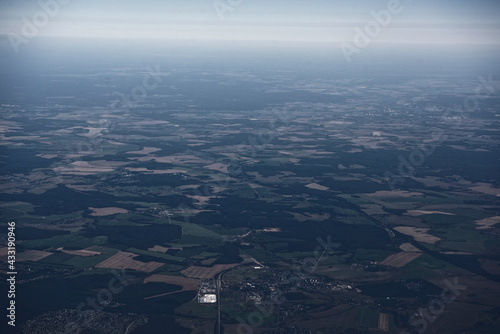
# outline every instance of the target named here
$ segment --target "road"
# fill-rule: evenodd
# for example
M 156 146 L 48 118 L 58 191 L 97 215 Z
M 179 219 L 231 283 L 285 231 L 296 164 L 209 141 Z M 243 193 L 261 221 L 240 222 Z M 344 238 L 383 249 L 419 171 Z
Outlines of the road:
M 220 295 L 220 291 L 222 288 L 222 278 L 223 274 L 235 268 L 229 268 L 222 271 L 215 275 L 214 279 L 215 279 L 216 288 L 217 304 L 217 317 L 214 332 L 214 334 L 223 334 L 223 326 L 221 320 L 221 304 L 222 304 Z M 248 254 L 244 254 L 239 255 L 243 258 L 243 262 L 239 265 L 247 264 L 252 262 L 257 264 L 262 267 L 266 267 Z
M 216 329 L 216 334 L 221 334 L 221 329 L 222 325 L 221 320 L 221 300 L 220 296 L 221 284 L 222 272 L 216 276 L 217 301 L 217 315 L 216 326 L 215 331 Z
M 337 197 L 337 199 L 344 203 L 355 211 L 373 222 L 378 226 L 390 232 L 390 236 L 398 237 L 402 240 L 408 242 L 425 253 L 439 260 L 447 262 L 487 279 L 500 283 L 500 277 L 491 274 L 479 266 L 475 267 L 468 263 L 463 262 L 454 257 L 443 254 L 438 251 L 432 250 L 426 247 L 421 243 L 414 240 L 414 239 L 395 230 L 390 226 L 384 224 L 380 221 L 372 216 L 366 213 L 357 205 L 341 197 Z

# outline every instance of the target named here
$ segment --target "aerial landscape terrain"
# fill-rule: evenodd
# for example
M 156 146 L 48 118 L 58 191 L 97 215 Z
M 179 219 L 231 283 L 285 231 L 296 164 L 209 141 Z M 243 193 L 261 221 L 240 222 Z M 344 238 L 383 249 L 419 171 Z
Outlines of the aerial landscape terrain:
M 163 42 L 54 39 L 39 35 L 13 55 L 6 39 L 1 46 L 0 117 L 0 246 L 2 311 L 1 332 L 34 334 L 259 333 L 497 333 L 500 329 L 500 56 L 498 46 L 433 45 L 431 49 L 412 45 L 370 46 L 347 62 L 337 45 L 280 43 Z M 15 326 L 9 325 L 8 309 L 15 299 Z M 15 287 L 15 298 L 7 296 Z

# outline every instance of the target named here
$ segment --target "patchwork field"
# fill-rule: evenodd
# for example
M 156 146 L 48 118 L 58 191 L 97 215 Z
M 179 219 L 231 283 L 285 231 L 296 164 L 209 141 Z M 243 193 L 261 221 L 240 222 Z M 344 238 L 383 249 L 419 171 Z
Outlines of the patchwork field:
M 225 270 L 238 266 L 238 264 L 225 264 L 227 265 L 220 264 L 216 264 L 211 267 L 191 266 L 181 271 L 181 273 L 187 277 L 192 278 L 213 278 L 219 273 Z
M 89 209 L 93 211 L 91 214 L 93 216 L 104 216 L 116 214 L 121 213 L 128 213 L 128 210 L 120 208 L 115 207 L 97 208 L 89 207 Z
M 184 291 L 194 291 L 198 289 L 199 280 L 195 279 L 177 276 L 159 275 L 153 275 L 148 277 L 144 280 L 144 284 L 153 282 L 158 283 L 164 283 L 172 285 L 177 285 L 183 288 L 180 290 L 158 294 L 146 297 L 143 299 L 150 299 L 162 297 L 175 293 L 178 293 Z
M 77 250 L 64 250 L 63 248 L 59 248 L 56 250 L 61 251 L 67 254 L 80 256 L 87 257 L 99 255 L 102 253 L 100 252 L 87 249 Z
M 349 67 L 334 61 L 331 54 L 307 48 L 304 63 L 292 60 L 302 51 L 293 47 L 277 58 L 278 42 L 259 59 L 260 48 L 250 48 L 238 55 L 236 42 L 227 50 L 209 42 L 203 52 L 158 42 L 154 52 L 126 40 L 127 49 L 106 60 L 101 57 L 108 46 L 105 40 L 99 50 L 78 53 L 85 61 L 54 57 L 54 50 L 66 50 L 71 42 L 32 56 L 21 53 L 0 68 L 5 79 L 0 106 L 0 240 L 9 240 L 7 222 L 15 221 L 18 280 L 16 306 L 20 333 L 65 333 L 72 323 L 81 326 L 74 333 L 144 334 L 149 333 L 202 334 L 214 332 L 218 306 L 198 304 L 195 296 L 200 279 L 217 277 L 221 272 L 220 320 L 226 332 L 281 333 L 351 333 L 386 332 L 391 334 L 419 332 L 411 323 L 432 319 L 414 315 L 429 308 L 454 279 L 465 287 L 428 326 L 425 333 L 499 333 L 500 238 L 498 230 L 500 206 L 498 86 L 495 68 L 460 50 L 423 71 L 432 60 L 424 53 L 393 49 L 394 59 L 368 48 Z M 475 111 L 460 112 L 456 106 L 475 93 L 480 75 L 488 84 Z M 157 63 L 162 81 L 140 99 L 135 96 L 149 72 Z M 129 284 L 106 300 L 110 281 L 119 277 Z M 4 243 L 0 249 L 0 262 L 7 269 L 8 253 Z M 83 303 L 89 312 L 79 315 L 76 308 Z M 471 56 L 471 66 L 463 66 L 459 60 Z M 88 321 L 92 315 L 109 321 Z M 42 37 L 30 47 L 45 43 Z
M 415 259 L 422 255 L 422 252 L 399 252 L 401 253 L 394 254 L 385 259 L 384 261 L 380 262 L 381 265 L 385 265 L 397 268 L 403 267 L 404 266 Z
M 500 216 L 494 216 L 496 217 L 491 217 L 479 220 L 478 219 L 475 223 L 480 226 L 478 226 L 475 228 L 481 230 L 485 229 L 489 229 L 496 225 L 500 223 Z
M 20 262 L 27 261 L 38 261 L 53 254 L 54 253 L 44 251 L 32 250 L 27 250 L 29 251 L 22 252 L 17 254 L 16 260 Z
M 408 235 L 412 237 L 417 241 L 431 244 L 435 244 L 437 241 L 441 240 L 440 238 L 427 233 L 430 230 L 427 228 L 419 228 L 407 226 L 397 226 L 393 228 L 399 232 Z
M 153 261 L 147 262 L 147 263 L 135 260 L 133 259 L 139 255 L 122 251 L 105 260 L 96 265 L 97 268 L 127 269 L 131 269 L 139 271 L 151 272 L 160 267 L 165 264 Z

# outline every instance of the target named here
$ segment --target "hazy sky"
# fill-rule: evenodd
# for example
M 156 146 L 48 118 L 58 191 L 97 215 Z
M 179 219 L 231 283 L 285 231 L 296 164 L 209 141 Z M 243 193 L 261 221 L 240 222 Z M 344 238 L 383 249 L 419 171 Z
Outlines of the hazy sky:
M 38 0 L 0 0 L 0 32 L 4 40 L 9 32 L 21 35 L 27 20 L 33 23 L 34 17 L 40 21 L 37 36 L 57 36 L 80 37 L 205 40 L 254 40 L 348 42 L 353 40 L 355 26 L 363 29 L 366 23 L 375 20 L 369 12 L 387 9 L 391 1 L 367 0 L 189 0 L 170 1 L 166 0 L 40 0 L 44 3 L 58 3 L 58 8 L 51 7 L 52 12 L 47 24 L 43 21 L 45 17 Z M 399 0 L 402 12 L 392 15 L 390 22 L 372 39 L 376 42 L 427 43 L 477 43 L 500 44 L 500 0 Z

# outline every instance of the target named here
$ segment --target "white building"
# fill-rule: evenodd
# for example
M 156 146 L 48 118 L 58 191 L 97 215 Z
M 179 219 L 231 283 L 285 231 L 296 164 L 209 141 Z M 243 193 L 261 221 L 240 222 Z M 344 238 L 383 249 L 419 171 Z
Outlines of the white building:
M 199 303 L 215 303 L 217 302 L 217 298 L 215 294 L 202 294 L 204 295 L 199 295 L 198 300 Z

